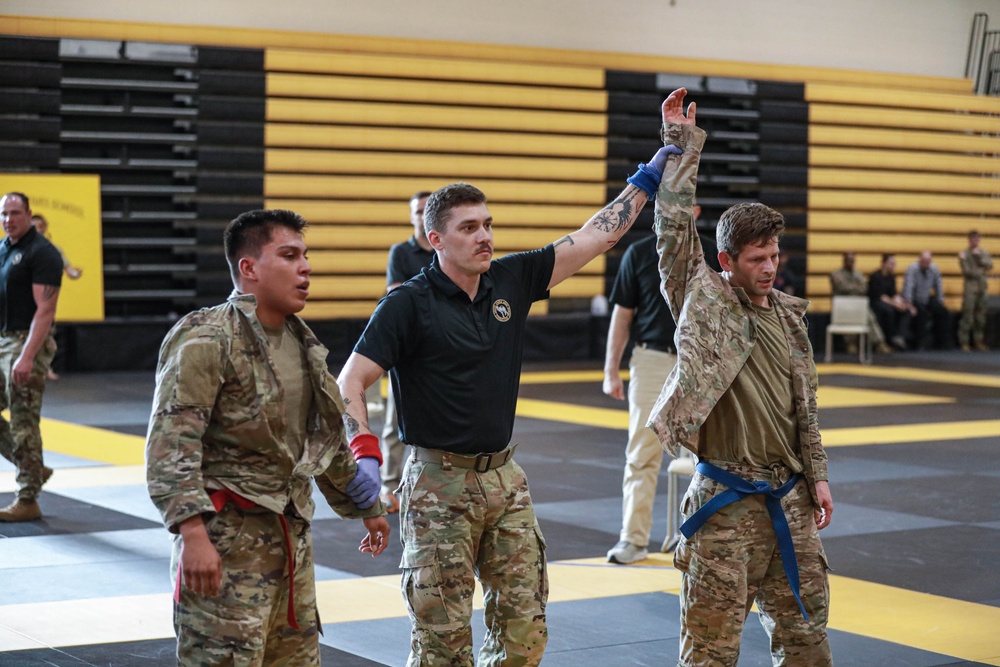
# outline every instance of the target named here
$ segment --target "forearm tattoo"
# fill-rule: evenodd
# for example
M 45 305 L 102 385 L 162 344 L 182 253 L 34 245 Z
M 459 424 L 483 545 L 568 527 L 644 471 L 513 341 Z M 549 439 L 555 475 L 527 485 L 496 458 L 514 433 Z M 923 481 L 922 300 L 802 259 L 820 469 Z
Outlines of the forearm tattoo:
M 571 235 L 567 235 L 555 242 L 553 245 L 554 248 L 562 244 L 575 245 L 575 243 Z
M 630 188 L 620 196 L 610 203 L 595 215 L 591 223 L 601 231 L 607 233 L 616 233 L 627 229 L 632 223 L 639 209 L 635 205 L 634 199 L 640 191 L 636 188 Z
M 362 426 L 367 430 L 369 430 L 367 422 L 363 422 L 359 423 L 352 415 L 345 410 L 343 416 L 343 420 L 345 427 L 347 436 L 349 440 L 360 433 Z M 363 392 L 361 395 L 361 404 L 363 410 L 366 403 L 366 399 Z M 351 400 L 346 395 L 343 399 L 346 407 L 351 404 Z

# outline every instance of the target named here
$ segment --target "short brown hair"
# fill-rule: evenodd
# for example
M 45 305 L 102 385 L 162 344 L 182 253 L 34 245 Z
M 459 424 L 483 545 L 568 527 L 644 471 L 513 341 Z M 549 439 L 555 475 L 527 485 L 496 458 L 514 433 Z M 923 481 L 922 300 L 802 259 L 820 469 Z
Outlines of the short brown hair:
M 716 229 L 716 243 L 720 252 L 725 252 L 735 260 L 747 245 L 763 245 L 773 239 L 780 240 L 785 228 L 785 221 L 781 214 L 768 206 L 758 203 L 742 203 L 730 207 L 721 216 Z
M 442 234 L 445 228 L 448 212 L 454 207 L 470 204 L 485 204 L 487 200 L 486 196 L 482 191 L 468 183 L 455 183 L 439 189 L 429 196 L 425 206 L 424 215 L 424 224 L 426 232 L 435 231 Z

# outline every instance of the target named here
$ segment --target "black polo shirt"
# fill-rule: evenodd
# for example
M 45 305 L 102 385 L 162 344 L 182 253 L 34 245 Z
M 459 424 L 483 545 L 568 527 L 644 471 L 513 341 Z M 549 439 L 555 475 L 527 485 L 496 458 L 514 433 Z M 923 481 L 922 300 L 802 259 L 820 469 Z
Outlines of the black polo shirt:
M 609 301 L 615 305 L 634 310 L 633 335 L 637 342 L 644 343 L 662 351 L 674 347 L 674 337 L 676 326 L 666 301 L 660 291 L 660 279 L 655 235 L 629 245 L 625 253 L 613 286 Z
M 417 275 L 425 268 L 429 267 L 435 255 L 433 250 L 424 250 L 417 242 L 415 237 L 411 236 L 410 240 L 392 245 L 389 251 L 387 270 L 387 286 L 404 282 Z
M 0 241 L 0 331 L 28 330 L 37 309 L 32 288 L 33 284 L 60 286 L 63 272 L 63 260 L 58 250 L 33 227 L 15 244 L 11 244 L 9 236 Z
M 896 279 L 895 275 L 891 275 L 887 276 L 880 270 L 872 273 L 869 278 L 868 285 L 868 293 L 871 305 L 879 303 L 883 295 L 893 297 L 897 296 Z
M 526 320 L 531 303 L 546 298 L 554 264 L 554 248 L 550 245 L 538 250 L 508 255 L 494 261 L 482 277 L 474 301 L 441 271 L 435 259 L 431 266 L 382 298 L 354 351 L 389 370 L 398 412 L 401 440 L 409 444 L 466 454 L 497 452 L 508 446 L 512 434 L 519 383 Z

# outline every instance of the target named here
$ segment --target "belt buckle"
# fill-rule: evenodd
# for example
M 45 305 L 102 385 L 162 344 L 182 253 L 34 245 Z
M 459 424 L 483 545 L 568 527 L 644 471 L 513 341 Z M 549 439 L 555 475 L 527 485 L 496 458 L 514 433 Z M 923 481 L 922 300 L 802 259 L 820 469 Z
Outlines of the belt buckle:
M 476 457 L 473 469 L 477 472 L 482 473 L 489 471 L 492 460 L 495 454 L 493 452 L 488 454 L 480 454 Z M 480 469 L 480 462 L 485 460 L 485 465 Z

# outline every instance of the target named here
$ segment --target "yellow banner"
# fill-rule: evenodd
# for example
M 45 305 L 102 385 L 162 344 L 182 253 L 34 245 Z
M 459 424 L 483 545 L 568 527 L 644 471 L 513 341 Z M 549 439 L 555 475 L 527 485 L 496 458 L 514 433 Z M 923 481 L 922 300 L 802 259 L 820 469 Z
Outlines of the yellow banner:
M 83 322 L 104 321 L 104 300 L 100 180 L 98 175 L 40 174 L 21 174 L 1 173 L 0 178 L 0 195 L 13 191 L 22 192 L 29 197 L 32 215 L 43 215 L 48 223 L 47 238 L 59 248 L 72 267 L 80 272 L 78 278 L 71 278 L 77 272 L 69 269 L 64 273 L 57 307 L 56 320 L 60 322 Z

